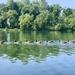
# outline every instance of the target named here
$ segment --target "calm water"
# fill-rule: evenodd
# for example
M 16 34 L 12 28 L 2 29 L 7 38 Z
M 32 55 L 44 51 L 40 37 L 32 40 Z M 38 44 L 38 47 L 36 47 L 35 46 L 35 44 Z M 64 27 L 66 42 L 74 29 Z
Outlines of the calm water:
M 32 44 L 34 45 L 18 44 L 1 44 L 0 47 L 0 75 L 75 75 L 75 44 L 59 44 L 58 40 L 67 41 L 68 39 L 71 40 L 75 40 L 75 32 L 71 33 L 71 32 L 64 33 L 63 31 L 63 33 L 59 32 L 33 32 L 35 31 L 29 32 L 24 32 L 24 33 L 19 31 L 13 32 L 15 31 L 7 31 L 9 32 L 4 31 L 0 31 L 0 40 L 3 40 L 7 42 L 14 42 L 15 40 L 20 41 L 25 41 L 26 39 L 29 40 L 34 40 L 34 42 L 37 38 L 37 40 L 41 40 L 43 41 L 42 45 L 38 45 Z M 50 45 L 44 45 L 43 42 L 44 44 L 46 40 L 54 40 L 55 43 Z

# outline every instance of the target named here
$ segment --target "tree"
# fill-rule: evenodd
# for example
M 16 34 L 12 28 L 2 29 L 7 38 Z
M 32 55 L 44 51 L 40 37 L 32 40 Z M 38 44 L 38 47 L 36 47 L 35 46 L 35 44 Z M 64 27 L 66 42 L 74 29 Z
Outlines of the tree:
M 58 23 L 60 14 L 61 12 L 61 6 L 58 4 L 54 4 L 53 6 L 53 10 L 52 14 L 53 18 L 53 24 L 56 25 Z
M 29 13 L 30 6 L 29 5 L 25 5 L 27 6 L 22 7 L 21 13 L 22 15 L 28 13 Z
M 70 22 L 70 28 L 73 30 L 75 30 L 75 18 L 73 19 L 71 19 Z
M 33 15 L 27 14 L 23 14 L 25 15 L 21 15 L 19 19 L 20 23 L 19 21 L 20 29 L 24 31 L 25 30 L 31 30 L 33 26 Z
M 6 23 L 7 17 L 6 12 L 7 14 L 7 9 L 5 5 L 6 4 L 0 4 L 0 26 L 1 28 L 5 28 L 7 24 Z
M 23 5 L 23 3 L 22 2 L 18 0 L 18 1 L 15 2 L 15 6 L 16 6 L 15 10 L 16 10 L 18 14 L 18 18 L 21 14 L 21 12 Z
M 40 4 L 38 0 L 33 0 L 32 3 L 33 6 L 36 6 L 40 7 Z
M 39 8 L 36 6 L 31 6 L 29 10 L 29 13 L 34 15 L 34 20 L 36 17 L 36 16 L 40 14 Z
M 34 29 L 37 30 L 44 30 L 49 29 L 49 28 L 52 24 L 52 16 L 49 12 L 45 12 L 40 14 L 39 14 L 34 21 Z
M 11 28 L 15 28 L 18 27 L 16 28 L 20 27 L 18 25 L 18 17 L 17 19 L 18 15 L 19 14 L 15 11 L 17 10 L 9 10 L 7 13 L 7 14 L 10 24 L 11 25 L 7 27 Z
M 41 13 L 43 10 L 43 12 L 47 10 L 48 9 L 48 5 L 46 0 L 40 0 L 40 7 Z
M 30 0 L 23 0 L 24 5 L 30 5 Z
M 69 15 L 73 14 L 72 10 L 69 8 L 65 9 L 63 11 L 63 16 L 66 17 L 71 16 Z
M 53 6 L 51 4 L 48 8 L 48 10 L 51 14 L 53 11 Z
M 9 11 L 9 9 L 12 10 L 15 8 L 14 5 L 14 1 L 12 0 L 7 0 L 7 4 L 6 5 L 8 9 Z

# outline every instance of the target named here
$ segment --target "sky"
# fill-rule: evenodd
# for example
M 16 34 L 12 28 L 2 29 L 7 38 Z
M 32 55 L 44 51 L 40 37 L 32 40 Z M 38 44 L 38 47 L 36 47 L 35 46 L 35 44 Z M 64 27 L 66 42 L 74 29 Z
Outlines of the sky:
M 75 8 L 75 0 L 45 0 L 47 1 L 49 5 L 57 4 L 61 4 L 59 5 L 62 6 L 64 8 L 70 7 L 71 8 Z M 6 3 L 8 1 L 6 0 L 0 0 L 0 3 Z

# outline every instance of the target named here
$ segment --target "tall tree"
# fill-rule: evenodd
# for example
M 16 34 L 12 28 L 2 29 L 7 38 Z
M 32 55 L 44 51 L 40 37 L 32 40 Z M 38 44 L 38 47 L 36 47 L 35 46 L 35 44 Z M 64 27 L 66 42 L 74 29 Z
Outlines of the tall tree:
M 32 3 L 33 6 L 36 6 L 40 7 L 40 4 L 38 0 L 33 0 Z
M 21 14 L 21 12 L 23 5 L 24 4 L 20 1 L 16 1 L 15 3 L 14 1 L 14 8 L 15 6 L 14 10 L 16 10 L 18 14 L 18 18 Z
M 61 13 L 61 9 L 62 9 L 60 5 L 58 4 L 54 4 L 53 7 L 53 11 L 52 9 L 53 13 L 52 11 L 53 21 L 53 25 L 56 25 L 58 23 L 60 14 Z
M 71 16 L 69 15 L 73 14 L 72 9 L 70 8 L 66 8 L 68 9 L 64 9 L 63 12 L 63 16 L 66 17 Z
M 5 5 L 6 4 L 0 4 L 0 27 L 5 28 L 6 26 L 7 13 L 6 15 L 7 12 L 7 9 Z
M 48 8 L 48 4 L 46 0 L 40 0 L 40 4 L 41 8 L 40 7 L 41 11 L 46 11 Z
M 23 3 L 26 5 L 30 5 L 30 0 L 23 0 Z
M 6 4 L 8 9 L 12 9 L 11 10 L 15 8 L 14 5 L 14 1 L 12 0 L 7 0 L 7 4 Z
M 19 19 L 20 23 L 19 23 L 20 25 L 20 29 L 23 30 L 28 30 L 32 29 L 33 23 L 32 24 L 33 20 L 33 15 L 27 14 L 23 14 L 25 15 L 21 15 Z
M 19 27 L 18 22 L 18 17 L 17 19 L 18 15 L 19 14 L 15 11 L 17 10 L 9 10 L 7 13 L 7 15 L 9 20 L 10 26 L 7 27 L 12 28 L 18 28 Z
M 49 28 L 52 24 L 52 16 L 49 12 L 45 12 L 40 14 L 39 14 L 34 21 L 34 29 L 37 30 L 35 29 L 39 30 L 42 30 L 49 29 Z

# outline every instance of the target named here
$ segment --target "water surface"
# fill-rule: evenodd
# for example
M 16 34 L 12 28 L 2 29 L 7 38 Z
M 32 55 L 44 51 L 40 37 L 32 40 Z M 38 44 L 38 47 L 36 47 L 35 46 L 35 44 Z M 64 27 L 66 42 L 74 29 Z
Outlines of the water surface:
M 51 45 L 40 45 L 32 44 L 34 45 L 18 44 L 1 44 L 0 47 L 0 74 L 3 75 L 75 75 L 75 57 L 74 59 L 75 55 L 75 44 L 61 44 L 57 41 L 61 40 L 66 41 L 69 39 L 70 40 L 75 40 L 75 32 L 71 33 L 71 32 L 64 33 L 58 32 L 45 32 L 47 31 L 39 32 L 33 32 L 35 31 L 29 32 L 23 32 L 25 33 L 18 31 L 10 31 L 6 32 L 4 31 L 0 31 L 0 40 L 3 40 L 7 42 L 14 42 L 15 40 L 20 41 L 25 41 L 26 39 L 29 40 L 35 40 L 33 41 L 37 40 L 35 39 L 44 41 L 49 40 L 53 40 L 55 43 Z

